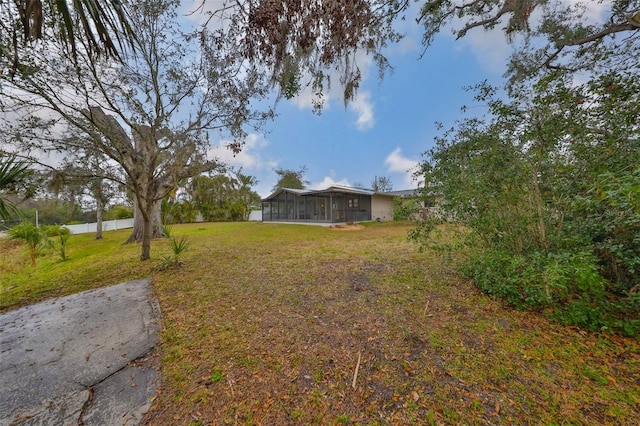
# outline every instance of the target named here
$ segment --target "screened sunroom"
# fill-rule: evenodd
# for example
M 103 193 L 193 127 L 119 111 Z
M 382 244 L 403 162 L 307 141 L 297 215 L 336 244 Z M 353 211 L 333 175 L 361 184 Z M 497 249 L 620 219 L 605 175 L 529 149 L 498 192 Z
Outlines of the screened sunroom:
M 284 188 L 278 190 L 262 201 L 262 220 L 267 222 L 271 221 L 325 223 L 341 223 L 367 221 L 372 221 L 372 201 L 373 191 L 355 188 L 333 186 L 325 190 L 305 190 Z

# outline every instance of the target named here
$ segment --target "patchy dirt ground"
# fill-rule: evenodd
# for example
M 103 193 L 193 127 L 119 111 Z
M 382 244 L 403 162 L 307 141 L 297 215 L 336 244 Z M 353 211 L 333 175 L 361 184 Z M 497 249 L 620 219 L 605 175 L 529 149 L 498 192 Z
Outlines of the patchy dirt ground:
M 165 317 L 163 336 L 163 366 L 164 388 L 144 422 L 155 425 L 308 424 L 636 424 L 640 414 L 640 357 L 638 341 L 591 334 L 550 323 L 536 314 L 517 312 L 482 294 L 457 276 L 432 253 L 420 253 L 406 238 L 407 227 L 371 226 L 356 232 L 336 233 L 328 229 L 281 225 L 260 225 L 245 234 L 233 227 L 197 241 L 183 267 L 153 278 Z
M 365 227 L 361 225 L 355 224 L 342 224 L 338 225 L 332 226 L 329 228 L 335 231 L 359 231 L 365 229 Z

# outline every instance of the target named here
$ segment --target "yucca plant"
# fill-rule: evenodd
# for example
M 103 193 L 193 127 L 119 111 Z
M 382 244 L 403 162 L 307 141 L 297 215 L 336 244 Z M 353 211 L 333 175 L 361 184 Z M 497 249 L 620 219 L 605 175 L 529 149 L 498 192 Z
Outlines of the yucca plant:
M 163 232 L 165 237 L 170 238 L 172 237 L 173 225 L 171 224 L 163 224 L 162 226 Z
M 180 257 L 188 248 L 188 239 L 185 235 L 179 238 L 173 237 L 170 238 L 170 247 L 172 252 L 169 256 L 161 256 L 162 262 L 157 269 L 163 270 L 175 266 L 179 266 L 183 263 L 180 261 Z

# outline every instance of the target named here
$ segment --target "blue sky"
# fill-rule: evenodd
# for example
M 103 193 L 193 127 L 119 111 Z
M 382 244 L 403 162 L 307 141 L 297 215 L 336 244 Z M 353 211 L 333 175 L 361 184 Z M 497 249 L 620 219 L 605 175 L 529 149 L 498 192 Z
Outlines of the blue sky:
M 398 44 L 389 47 L 386 54 L 395 70 L 380 82 L 374 64 L 367 64 L 363 67 L 365 78 L 354 101 L 345 108 L 337 86 L 331 90 L 321 116 L 314 114 L 306 93 L 293 100 L 279 102 L 275 120 L 267 124 L 266 134 L 250 134 L 243 151 L 235 157 L 222 147 L 226 141 L 220 141 L 215 155 L 232 165 L 243 168 L 243 172 L 257 177 L 259 183 L 254 189 L 263 197 L 268 196 L 277 179 L 274 168 L 298 169 L 304 165 L 307 169 L 306 178 L 310 183 L 309 188 L 321 188 L 333 184 L 370 186 L 375 176 L 389 177 L 395 190 L 414 188 L 418 185 L 412 179 L 410 170 L 421 158 L 421 154 L 432 146 L 434 138 L 439 134 L 435 122 L 442 122 L 447 128 L 462 117 L 461 107 L 473 105 L 473 94 L 462 88 L 486 80 L 498 84 L 504 71 L 509 48 L 500 32 L 488 33 L 481 30 L 463 40 L 456 41 L 449 33 L 442 33 L 421 59 L 421 28 L 405 22 L 405 39 Z M 479 106 L 470 110 L 475 114 L 480 113 Z
M 501 83 L 510 50 L 500 26 L 489 32 L 479 29 L 469 32 L 465 38 L 456 41 L 450 31 L 443 31 L 420 60 L 424 48 L 421 44 L 422 28 L 411 19 L 409 13 L 407 20 L 400 23 L 400 31 L 406 35 L 401 42 L 388 48 L 386 54 L 395 71 L 380 81 L 374 65 L 366 59 L 360 62 L 364 77 L 356 99 L 345 108 L 340 95 L 340 89 L 336 83 L 328 95 L 322 115 L 313 114 L 309 96 L 303 92 L 298 98 L 279 102 L 275 120 L 267 124 L 265 133 L 249 135 L 242 153 L 235 156 L 224 147 L 227 141 L 213 139 L 213 155 L 257 178 L 259 183 L 254 189 L 263 197 L 268 196 L 277 181 L 276 168 L 297 170 L 304 165 L 307 169 L 306 178 L 310 183 L 309 188 L 322 188 L 333 184 L 370 186 L 375 176 L 389 177 L 395 190 L 415 188 L 411 170 L 421 159 L 421 155 L 433 145 L 435 136 L 440 134 L 434 123 L 441 122 L 447 129 L 464 116 L 460 108 L 465 105 L 472 107 L 467 114 L 482 114 L 484 107 L 473 103 L 473 93 L 462 89 L 485 80 L 497 85 Z

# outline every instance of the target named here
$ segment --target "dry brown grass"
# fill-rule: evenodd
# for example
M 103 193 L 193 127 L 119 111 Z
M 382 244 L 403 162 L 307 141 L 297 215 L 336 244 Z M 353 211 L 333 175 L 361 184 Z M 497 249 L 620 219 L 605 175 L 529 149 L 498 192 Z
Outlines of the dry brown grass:
M 537 316 L 505 308 L 459 279 L 432 254 L 419 252 L 406 239 L 407 226 L 370 225 L 359 232 L 336 233 L 327 228 L 263 224 L 219 225 L 214 233 L 199 241 L 183 268 L 154 278 L 155 288 L 164 311 L 163 354 L 164 389 L 146 420 L 150 424 L 265 424 L 525 424 L 530 423 L 635 424 L 640 413 L 638 342 L 630 340 L 600 337 L 555 325 Z
M 27 266 L 23 249 L 9 241 L 0 241 L 0 307 L 5 310 L 46 298 L 150 275 L 163 311 L 162 352 L 162 388 L 144 422 L 153 425 L 200 425 L 375 424 L 388 425 L 433 424 L 587 424 L 636 425 L 640 414 L 640 344 L 635 341 L 562 327 L 534 314 L 514 311 L 478 292 L 471 284 L 460 279 L 434 253 L 421 253 L 406 240 L 407 226 L 373 224 L 355 232 L 337 232 L 321 227 L 248 223 L 176 225 L 172 233 L 189 237 L 190 248 L 181 258 L 183 266 L 159 271 L 160 257 L 170 253 L 166 240 L 153 241 L 152 261 L 139 263 L 139 246 L 120 246 L 127 232 L 106 233 L 104 241 L 94 241 L 91 236 L 74 236 L 68 241 L 71 259 L 65 262 L 41 257 L 36 268 Z

